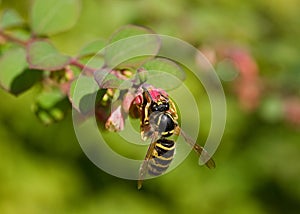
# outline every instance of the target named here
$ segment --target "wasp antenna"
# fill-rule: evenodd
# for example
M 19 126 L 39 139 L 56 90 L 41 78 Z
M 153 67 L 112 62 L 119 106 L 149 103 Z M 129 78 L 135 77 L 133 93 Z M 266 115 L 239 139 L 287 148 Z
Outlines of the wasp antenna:
M 147 95 L 146 98 L 149 102 L 153 102 L 152 96 L 151 95 L 147 88 L 143 86 L 142 88 L 145 94 Z
M 146 93 L 147 93 L 148 96 L 151 97 L 150 94 L 149 90 L 144 86 L 142 86 L 143 91 Z

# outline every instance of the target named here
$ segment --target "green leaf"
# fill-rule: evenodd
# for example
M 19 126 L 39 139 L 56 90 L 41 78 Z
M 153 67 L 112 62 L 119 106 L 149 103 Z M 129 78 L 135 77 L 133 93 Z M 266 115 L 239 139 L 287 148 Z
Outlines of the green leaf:
M 10 33 L 10 35 L 24 42 L 25 44 L 26 42 L 27 41 L 31 39 L 31 32 L 28 31 L 28 29 L 18 28 L 14 28 L 16 29 L 11 29 L 9 33 Z
M 112 71 L 105 69 L 98 69 L 94 74 L 95 79 L 97 82 L 100 88 L 106 88 L 104 89 L 111 88 L 116 88 L 121 90 L 123 89 L 127 89 L 131 87 L 132 87 L 133 83 L 131 79 L 125 79 L 117 76 L 119 71 L 118 70 L 114 71 Z
M 95 89 L 92 87 L 91 86 L 96 83 L 95 82 L 94 78 L 89 76 L 80 76 L 80 78 L 76 79 L 73 80 L 71 84 L 69 93 L 68 95 L 73 107 L 74 108 L 80 112 L 87 112 L 83 109 L 80 109 L 80 105 L 81 99 L 85 96 L 89 94 L 93 94 L 95 93 Z
M 107 42 L 103 40 L 97 40 L 95 41 L 94 41 L 90 43 L 89 43 L 80 50 L 78 56 L 79 58 L 83 57 L 96 55 L 98 52 L 104 48 Z
M 16 95 L 18 95 L 25 91 L 29 89 L 38 82 L 40 82 L 43 78 L 43 72 L 40 70 L 25 69 L 21 74 L 14 78 L 13 83 L 12 81 L 10 92 Z
M 110 68 L 117 68 L 122 69 L 126 68 L 131 67 L 137 68 L 146 61 L 156 56 L 160 48 L 160 39 L 157 35 L 156 37 L 153 32 L 145 28 L 131 25 L 122 28 L 113 35 L 110 40 L 109 45 L 106 46 L 105 53 L 105 61 L 106 65 Z
M 51 71 L 63 69 L 64 67 L 70 63 L 70 57 L 62 54 L 57 51 L 53 45 L 48 42 L 39 40 L 38 41 L 34 41 L 30 43 L 27 47 L 27 55 L 28 62 L 31 68 Z
M 31 26 L 34 33 L 38 35 L 47 35 L 47 36 L 56 34 L 67 30 L 74 26 L 76 23 L 80 13 L 80 0 L 35 0 L 32 6 L 31 15 Z
M 165 90 L 171 90 L 181 85 L 182 83 L 185 79 L 185 73 L 178 64 L 170 60 L 162 58 L 157 58 L 152 60 L 151 60 L 142 65 L 142 69 L 145 69 L 147 72 L 147 76 L 143 78 L 145 78 L 147 83 L 152 85 L 158 88 L 162 88 Z
M 58 102 L 62 99 L 64 98 L 64 94 L 63 94 L 58 90 L 52 90 L 50 91 L 45 91 L 40 94 L 37 98 L 37 102 L 40 106 L 41 108 L 48 109 L 52 107 Z
M 84 57 L 80 59 L 80 62 L 84 64 L 85 64 L 86 67 L 94 69 L 98 69 L 102 67 L 103 67 L 104 63 L 104 59 L 103 56 L 99 55 L 95 55 L 95 56 L 91 58 L 89 57 Z
M 6 90 L 10 92 L 15 95 L 18 95 L 33 86 L 36 82 L 41 80 L 43 76 L 42 72 L 37 70 L 33 70 L 27 69 L 28 65 L 26 61 L 25 50 L 21 48 L 16 48 L 7 51 L 1 56 L 0 61 L 0 82 L 2 87 Z
M 123 27 L 122 27 L 114 33 L 111 37 L 109 41 L 110 44 L 119 40 L 127 38 L 133 36 L 144 34 L 153 34 L 155 33 L 151 30 L 143 27 L 132 25 L 127 25 Z
M 103 94 L 104 96 L 106 90 L 98 90 L 98 86 L 93 77 L 89 76 L 80 76 L 80 78 L 74 80 L 71 84 L 70 90 L 68 95 L 73 107 L 74 108 L 79 112 L 83 114 L 84 115 L 90 113 L 91 113 L 91 108 L 92 110 L 95 106 L 95 101 L 97 101 L 97 97 L 103 97 Z
M 0 25 L 0 29 L 6 29 L 23 25 L 24 24 L 24 20 L 22 18 L 15 10 L 5 10 L 1 18 Z
M 47 124 L 47 125 L 61 120 L 65 117 L 65 115 L 70 108 L 70 104 L 67 97 L 60 91 L 55 89 L 54 90 L 42 92 L 37 98 L 34 105 L 33 106 L 33 110 L 36 115 L 42 123 Z
M 106 75 L 101 85 L 101 88 L 116 88 L 120 90 L 127 89 L 131 87 L 132 87 L 133 84 L 130 79 L 128 80 L 124 80 L 117 77 L 113 74 L 109 74 L 107 75 Z

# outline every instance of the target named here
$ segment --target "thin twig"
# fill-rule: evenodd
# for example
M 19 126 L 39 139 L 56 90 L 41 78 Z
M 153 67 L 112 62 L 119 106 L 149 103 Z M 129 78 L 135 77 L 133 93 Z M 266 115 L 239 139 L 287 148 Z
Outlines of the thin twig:
M 6 40 L 10 42 L 12 42 L 20 45 L 24 47 L 28 46 L 27 45 L 31 40 L 31 39 L 27 41 L 21 40 L 18 38 L 12 35 L 10 35 L 0 30 L 0 37 L 2 37 Z M 69 64 L 69 65 L 73 65 L 73 66 L 77 67 L 82 70 L 87 74 L 94 74 L 94 73 L 97 69 L 92 68 L 85 65 L 80 62 L 79 61 L 77 58 L 72 58 Z
M 20 39 L 6 33 L 2 31 L 0 31 L 0 36 L 1 36 L 5 39 L 11 42 L 13 42 L 25 47 L 27 46 L 28 41 L 26 41 L 20 40 Z
M 77 58 L 72 58 L 70 62 L 70 65 L 72 65 L 76 67 L 77 67 L 83 71 L 87 74 L 94 74 L 94 73 L 97 69 L 89 67 L 84 64 L 83 64 L 80 62 L 79 62 Z

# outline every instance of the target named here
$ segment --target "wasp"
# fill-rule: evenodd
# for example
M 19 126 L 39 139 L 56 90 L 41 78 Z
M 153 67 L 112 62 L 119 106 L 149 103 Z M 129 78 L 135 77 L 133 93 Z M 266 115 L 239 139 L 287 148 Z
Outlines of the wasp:
M 136 108 L 138 111 L 138 115 L 140 118 L 140 127 L 141 137 L 144 141 L 151 138 L 151 142 L 148 149 L 144 160 L 139 170 L 138 189 L 142 188 L 142 183 L 144 178 L 147 173 L 153 176 L 157 176 L 163 174 L 168 168 L 174 158 L 175 150 L 175 140 L 169 139 L 173 134 L 177 135 L 181 134 L 187 143 L 191 145 L 198 155 L 204 154 L 205 160 L 209 160 L 205 163 L 208 168 L 215 168 L 215 163 L 204 148 L 197 144 L 185 134 L 178 124 L 178 116 L 174 102 L 170 99 L 165 91 L 152 87 L 147 88 L 142 86 L 142 93 L 137 96 L 133 101 L 132 108 Z

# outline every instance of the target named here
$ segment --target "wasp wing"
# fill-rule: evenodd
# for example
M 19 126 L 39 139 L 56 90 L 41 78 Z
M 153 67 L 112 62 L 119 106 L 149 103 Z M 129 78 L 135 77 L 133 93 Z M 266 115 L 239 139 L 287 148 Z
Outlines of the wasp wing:
M 139 171 L 138 188 L 139 189 L 141 189 L 143 180 L 144 180 L 146 173 L 147 173 L 149 161 L 152 157 L 153 152 L 158 138 L 156 134 L 155 133 L 152 137 L 151 142 L 147 151 L 146 155 L 142 164 Z
M 201 146 L 199 145 L 192 139 L 178 126 L 176 129 L 175 134 L 177 135 L 181 134 L 184 139 L 194 150 L 200 157 L 200 159 L 204 162 L 207 167 L 211 169 L 216 167 L 216 165 L 214 161 L 207 151 Z

